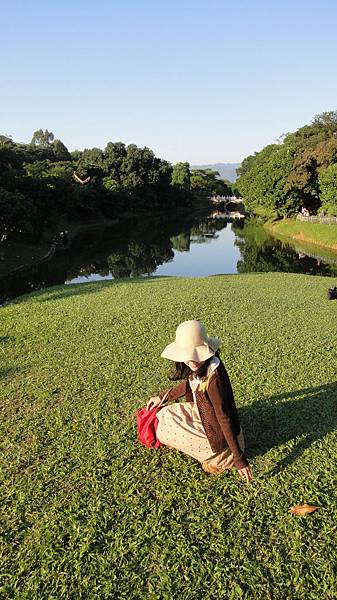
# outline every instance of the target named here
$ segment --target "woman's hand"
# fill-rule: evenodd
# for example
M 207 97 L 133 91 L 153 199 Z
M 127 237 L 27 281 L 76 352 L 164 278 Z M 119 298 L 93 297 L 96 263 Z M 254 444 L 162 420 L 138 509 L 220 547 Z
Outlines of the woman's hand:
M 239 469 L 238 470 L 239 475 L 246 480 L 247 483 L 249 483 L 252 479 L 253 478 L 251 468 L 252 467 L 249 466 Z
M 162 400 L 159 396 L 155 396 L 157 397 L 151 397 L 147 404 L 146 405 L 146 409 L 149 410 L 153 408 L 157 407 L 161 404 Z

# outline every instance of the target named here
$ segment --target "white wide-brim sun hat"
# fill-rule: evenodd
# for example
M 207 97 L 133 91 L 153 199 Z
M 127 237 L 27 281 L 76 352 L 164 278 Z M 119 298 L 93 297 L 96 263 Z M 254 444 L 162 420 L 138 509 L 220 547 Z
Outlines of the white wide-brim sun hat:
M 160 357 L 162 357 L 177 362 L 187 362 L 189 361 L 202 362 L 213 356 L 219 348 L 221 344 L 219 339 L 207 336 L 203 325 L 198 320 L 190 320 L 182 323 L 177 327 L 175 341 L 166 346 Z

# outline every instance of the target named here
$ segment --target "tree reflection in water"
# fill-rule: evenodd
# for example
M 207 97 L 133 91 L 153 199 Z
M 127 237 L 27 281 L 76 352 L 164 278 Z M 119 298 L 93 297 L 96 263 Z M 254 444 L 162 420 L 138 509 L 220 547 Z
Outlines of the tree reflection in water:
M 130 242 L 126 252 L 118 252 L 111 254 L 107 257 L 107 261 L 111 275 L 115 278 L 128 277 L 135 277 L 140 275 L 153 273 L 159 265 L 172 260 L 174 253 L 168 244 L 167 247 L 157 245 L 133 242 Z
M 104 277 L 124 278 L 154 273 L 159 265 L 174 259 L 174 251 L 189 252 L 192 235 L 202 242 L 214 235 L 220 225 L 206 217 L 202 218 L 194 216 L 187 217 L 173 215 L 169 217 L 158 216 L 151 218 L 131 218 L 112 226 L 92 228 L 77 235 L 67 252 L 57 252 L 50 261 L 33 265 L 8 275 L 0 280 L 0 302 L 37 289 L 73 281 L 86 281 L 91 278 Z
M 174 260 L 174 250 L 181 252 L 188 252 L 192 241 L 196 243 L 204 243 L 216 238 L 216 232 L 226 227 L 227 222 L 206 218 L 195 222 L 179 223 L 179 235 L 170 235 L 177 227 L 177 223 L 171 223 L 158 218 L 154 223 L 142 222 L 142 228 L 138 222 L 130 233 L 131 239 L 119 242 L 118 248 L 107 256 L 103 265 L 99 263 L 89 265 L 89 270 L 81 269 L 81 275 L 89 275 L 94 273 L 104 277 L 110 275 L 116 279 L 120 278 L 133 277 L 154 273 L 159 265 Z
M 335 265 L 331 259 L 331 264 L 324 263 L 324 257 L 316 258 L 297 251 L 290 245 L 274 238 L 265 230 L 257 220 L 252 218 L 247 220 L 243 223 L 242 221 L 233 223 L 232 228 L 235 233 L 236 237 L 235 245 L 240 249 L 241 258 L 237 264 L 237 269 L 238 273 L 260 272 L 294 272 L 316 275 L 337 276 L 337 255 Z
M 57 253 L 49 262 L 38 264 L 9 275 L 0 280 L 0 302 L 40 288 L 72 281 L 81 282 L 100 277 L 117 278 L 133 277 L 154 273 L 158 266 L 174 260 L 174 251 L 180 253 L 189 252 L 192 244 L 205 244 L 203 254 L 207 260 L 208 244 L 218 238 L 218 232 L 227 227 L 229 221 L 221 218 L 203 217 L 182 218 L 181 215 L 172 217 L 132 218 L 113 226 L 91 229 L 78 235 L 67 252 Z M 234 243 L 240 249 L 241 259 L 232 265 L 232 273 L 236 269 L 238 273 L 276 271 L 294 272 L 337 276 L 337 264 L 330 264 L 320 257 L 313 258 L 297 251 L 289 245 L 272 238 L 255 219 L 248 219 L 244 221 L 233 221 L 231 226 L 236 238 Z M 224 244 L 220 254 L 228 252 L 228 247 Z M 335 262 L 333 257 L 330 262 Z

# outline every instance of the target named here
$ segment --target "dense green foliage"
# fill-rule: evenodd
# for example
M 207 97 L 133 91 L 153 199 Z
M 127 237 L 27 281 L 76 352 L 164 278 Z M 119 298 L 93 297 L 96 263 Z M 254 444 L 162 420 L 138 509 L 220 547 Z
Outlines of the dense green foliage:
M 189 163 L 179 163 L 173 166 L 165 160 L 157 158 L 148 147 L 140 148 L 133 144 L 126 147 L 122 142 L 109 142 L 104 150 L 95 148 L 69 153 L 65 145 L 47 130 L 39 130 L 34 133 L 31 144 L 17 144 L 5 136 L 0 136 L 0 239 L 5 234 L 13 234 L 32 241 L 39 240 L 43 231 L 61 217 L 76 219 L 94 215 L 108 217 L 113 217 L 124 212 L 149 212 L 155 210 L 170 210 L 190 205 L 197 192 L 208 194 L 209 181 L 204 180 L 204 185 L 192 186 Z
M 325 299 L 330 279 L 288 274 L 256 274 L 184 280 L 167 278 L 67 286 L 41 291 L 1 309 L 1 451 L 2 455 L 0 512 L 2 535 L 0 558 L 0 597 L 16 600 L 117 598 L 121 599 L 248 600 L 272 599 L 333 600 L 336 596 L 336 405 L 336 302 Z M 136 438 L 134 412 L 152 394 L 169 386 L 169 362 L 159 358 L 163 348 L 173 337 L 177 323 L 189 318 L 200 318 L 210 334 L 222 339 L 221 354 L 230 375 L 247 442 L 247 453 L 255 475 L 251 486 L 238 479 L 235 471 L 216 477 L 207 477 L 197 462 L 166 447 L 153 452 L 140 446 Z M 289 507 L 306 501 L 321 507 L 312 515 L 300 518 L 288 513 Z
M 327 212 L 327 213 L 332 215 L 337 216 L 337 200 L 336 202 L 337 194 L 337 163 L 330 165 L 325 169 L 320 172 L 319 177 L 319 184 L 321 192 L 321 196 L 322 206 Z
M 337 193 L 336 175 L 337 153 L 337 111 L 331 111 L 316 116 L 310 125 L 306 125 L 295 132 L 284 135 L 279 143 L 270 145 L 254 155 L 245 158 L 238 172 L 239 178 L 235 184 L 244 198 L 247 209 L 253 212 L 259 212 L 262 208 L 266 213 L 282 216 L 296 214 L 303 205 L 312 213 L 323 212 L 333 215 L 337 214 Z
M 208 168 L 203 169 L 195 168 L 191 172 L 190 181 L 191 189 L 198 193 L 209 197 L 212 196 L 228 196 L 232 195 L 232 184 L 228 180 L 220 178 L 219 172 Z
M 151 209 L 161 207 L 169 208 L 180 202 L 179 192 L 171 186 L 172 165 L 156 157 L 149 148 L 139 148 L 132 144 L 127 147 L 121 143 L 109 143 L 103 152 L 97 148 L 69 153 L 60 140 L 55 140 L 52 133 L 40 131 L 35 132 L 31 144 L 17 144 L 5 138 L 0 145 L 0 184 L 1 230 L 18 232 L 23 229 L 35 239 L 39 238 L 43 229 L 61 215 L 72 218 L 102 214 L 106 216 L 116 215 L 121 209 L 134 210 L 140 207 Z

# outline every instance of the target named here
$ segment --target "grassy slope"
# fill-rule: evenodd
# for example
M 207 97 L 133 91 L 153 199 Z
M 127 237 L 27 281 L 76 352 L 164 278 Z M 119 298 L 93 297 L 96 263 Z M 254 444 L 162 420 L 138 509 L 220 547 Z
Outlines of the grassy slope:
M 299 241 L 306 242 L 335 250 L 337 252 L 337 224 L 331 224 L 307 223 L 290 219 L 284 219 L 284 220 L 266 224 L 265 227 L 273 233 L 289 237 Z
M 1 597 L 18 599 L 107 598 L 259 599 L 265 598 L 317 600 L 337 598 L 333 569 L 336 562 L 336 401 L 337 393 L 336 374 L 337 302 L 326 301 L 326 290 L 332 280 L 292 274 L 259 274 L 190 280 L 163 278 L 123 283 L 102 283 L 60 287 L 34 294 L 0 310 L 2 429 L 2 501 L 0 507 L 4 535 L 0 551 Z M 162 348 L 173 338 L 176 325 L 187 318 L 200 318 L 210 333 L 223 339 L 222 356 L 230 374 L 248 443 L 248 453 L 256 479 L 249 487 L 233 472 L 217 477 L 206 477 L 197 462 L 168 448 L 152 451 L 140 446 L 136 438 L 133 413 L 154 392 L 167 386 L 168 362 L 159 358 Z M 302 501 L 320 505 L 319 511 L 307 517 L 294 517 L 287 508 Z

